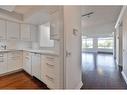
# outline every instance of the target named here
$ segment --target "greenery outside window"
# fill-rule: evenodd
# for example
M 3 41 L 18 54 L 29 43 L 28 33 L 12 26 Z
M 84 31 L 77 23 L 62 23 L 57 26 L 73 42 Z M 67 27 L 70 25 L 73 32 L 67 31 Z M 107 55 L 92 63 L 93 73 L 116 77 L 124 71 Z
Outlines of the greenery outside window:
M 82 38 L 82 49 L 89 48 L 93 48 L 93 39 L 91 38 Z
M 113 49 L 113 38 L 112 37 L 108 37 L 106 38 L 98 38 L 98 48 L 107 49 Z

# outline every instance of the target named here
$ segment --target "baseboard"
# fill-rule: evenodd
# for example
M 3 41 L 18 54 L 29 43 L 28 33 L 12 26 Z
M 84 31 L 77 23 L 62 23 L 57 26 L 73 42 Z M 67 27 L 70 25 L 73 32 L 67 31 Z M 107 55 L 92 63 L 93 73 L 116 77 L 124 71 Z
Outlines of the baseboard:
M 80 82 L 76 87 L 75 89 L 80 89 L 81 88 L 83 84 L 81 80 Z
M 11 71 L 1 74 L 0 73 L 0 77 L 11 74 L 18 72 L 23 71 L 23 69 L 19 69 L 17 70 Z
M 123 71 L 121 72 L 124 79 L 127 85 L 127 78 L 124 72 Z

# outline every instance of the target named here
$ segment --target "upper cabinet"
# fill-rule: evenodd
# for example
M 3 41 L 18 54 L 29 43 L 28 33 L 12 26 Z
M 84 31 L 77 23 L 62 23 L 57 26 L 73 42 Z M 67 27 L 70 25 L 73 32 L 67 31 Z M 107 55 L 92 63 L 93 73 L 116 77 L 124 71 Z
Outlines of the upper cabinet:
M 21 24 L 21 40 L 26 41 L 31 41 L 31 37 L 30 26 L 29 24 Z
M 60 35 L 59 31 L 60 33 L 59 28 L 59 14 L 60 13 L 57 12 L 53 13 L 50 17 L 50 39 L 55 40 L 59 40 L 60 36 Z
M 20 38 L 20 24 L 19 23 L 7 21 L 7 39 L 16 39 L 16 40 Z
M 46 47 L 51 48 L 49 47 L 54 47 L 54 40 L 51 40 L 50 35 L 51 32 L 49 31 L 51 30 L 50 27 L 50 23 L 48 22 L 39 26 L 40 36 L 40 47 Z
M 33 42 L 37 42 L 39 40 L 38 37 L 39 36 L 38 33 L 38 27 L 34 25 L 30 25 L 31 37 L 31 41 Z
M 6 39 L 6 22 L 4 20 L 0 20 L 0 39 Z
M 9 39 L 18 40 L 27 41 L 38 42 L 39 40 L 38 35 L 39 37 L 38 30 L 38 26 L 34 25 L 26 24 L 22 24 L 15 22 L 11 21 L 3 20 L 0 19 L 0 41 L 1 39 L 4 40 L 2 39 L 7 40 L 5 39 L 11 40 Z

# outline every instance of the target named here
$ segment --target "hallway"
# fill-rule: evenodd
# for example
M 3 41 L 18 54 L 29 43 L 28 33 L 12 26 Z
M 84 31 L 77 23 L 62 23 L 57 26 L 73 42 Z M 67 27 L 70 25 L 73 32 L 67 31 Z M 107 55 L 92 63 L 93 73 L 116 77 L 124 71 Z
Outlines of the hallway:
M 112 54 L 104 54 L 98 53 L 100 54 L 94 53 L 82 53 L 82 64 L 83 84 L 82 89 L 126 89 L 127 87 L 125 82 L 120 72 L 119 71 L 117 66 L 114 61 L 113 56 Z

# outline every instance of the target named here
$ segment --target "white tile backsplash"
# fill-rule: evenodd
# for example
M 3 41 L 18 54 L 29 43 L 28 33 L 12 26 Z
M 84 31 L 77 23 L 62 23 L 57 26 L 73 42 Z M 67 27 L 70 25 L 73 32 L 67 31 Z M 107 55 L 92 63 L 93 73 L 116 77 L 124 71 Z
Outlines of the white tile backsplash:
M 32 46 L 32 43 L 30 42 L 24 41 L 10 40 L 0 40 L 0 49 L 2 49 L 1 45 L 6 45 L 7 47 L 7 49 L 26 49 L 30 48 L 31 50 Z

